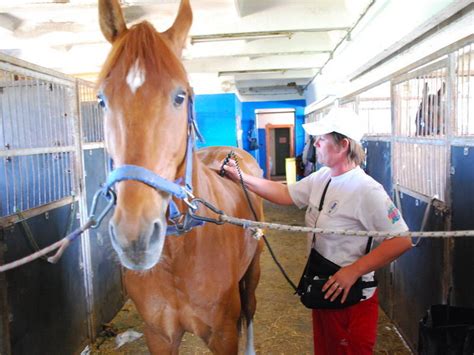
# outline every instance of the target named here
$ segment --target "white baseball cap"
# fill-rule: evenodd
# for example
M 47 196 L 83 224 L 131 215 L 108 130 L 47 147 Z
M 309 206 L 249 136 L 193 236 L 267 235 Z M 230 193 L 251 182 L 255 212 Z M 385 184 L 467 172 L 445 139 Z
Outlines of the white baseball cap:
M 307 123 L 302 125 L 304 129 L 309 135 L 318 136 L 334 132 L 337 132 L 359 143 L 364 133 L 361 128 L 361 124 L 359 116 L 351 109 L 337 107 L 330 110 L 330 112 L 320 120 L 316 122 Z

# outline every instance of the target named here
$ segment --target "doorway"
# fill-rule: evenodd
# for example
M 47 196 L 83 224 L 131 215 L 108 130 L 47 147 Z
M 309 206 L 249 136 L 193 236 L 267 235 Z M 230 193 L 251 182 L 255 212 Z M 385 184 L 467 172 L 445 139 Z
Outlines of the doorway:
M 294 138 L 295 108 L 279 108 L 277 109 L 261 109 L 255 110 L 256 118 L 256 124 L 258 128 L 259 140 L 261 143 L 259 151 L 259 163 L 265 173 L 265 177 L 269 179 L 280 180 L 286 180 L 286 158 L 294 157 Z
M 293 140 L 294 142 L 293 131 L 294 125 L 275 125 L 267 124 L 265 128 L 266 134 L 266 177 L 272 180 L 286 180 L 286 158 L 294 157 Z
M 275 168 L 272 172 L 272 176 L 277 177 L 284 176 L 286 171 L 285 168 L 285 159 L 290 156 L 290 146 L 289 141 L 290 135 L 289 128 L 274 128 L 275 141 L 274 139 L 275 145 L 275 153 L 274 157 L 275 163 Z

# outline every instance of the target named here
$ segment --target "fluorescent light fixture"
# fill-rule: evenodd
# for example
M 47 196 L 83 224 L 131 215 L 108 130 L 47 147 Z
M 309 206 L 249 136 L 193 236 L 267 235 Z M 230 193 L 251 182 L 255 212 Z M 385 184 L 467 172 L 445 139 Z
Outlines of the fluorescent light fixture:
M 248 35 L 247 36 L 243 35 L 236 36 L 232 36 L 228 34 L 223 36 L 221 35 L 203 35 L 191 36 L 191 44 L 224 41 L 247 40 L 260 40 L 267 39 L 282 38 L 286 38 L 291 39 L 293 34 L 289 33 L 282 33 L 280 34 L 268 34 L 264 35 L 264 34 L 258 36 Z
M 343 31 L 349 31 L 350 27 L 330 27 L 326 28 L 320 28 L 300 29 L 277 31 L 248 32 L 232 33 L 213 34 L 203 35 L 195 35 L 191 36 L 191 44 L 207 42 L 225 41 L 238 40 L 254 40 L 280 38 L 286 38 L 290 39 L 297 33 L 316 33 L 320 32 Z
M 246 70 L 226 71 L 222 71 L 218 72 L 218 76 L 226 76 L 244 74 L 265 74 L 278 73 L 285 74 L 286 72 L 293 71 L 315 70 L 317 70 L 320 68 L 308 67 L 303 67 L 301 68 L 286 68 L 264 69 Z
M 14 1 L 9 1 L 8 4 L 2 4 L 2 6 L 9 7 L 20 6 L 27 5 L 31 5 L 52 4 L 66 4 L 70 2 L 70 0 L 16 0 Z
M 178 3 L 181 1 L 179 0 L 120 0 L 121 4 L 125 6 L 138 5 L 148 5 L 165 4 Z

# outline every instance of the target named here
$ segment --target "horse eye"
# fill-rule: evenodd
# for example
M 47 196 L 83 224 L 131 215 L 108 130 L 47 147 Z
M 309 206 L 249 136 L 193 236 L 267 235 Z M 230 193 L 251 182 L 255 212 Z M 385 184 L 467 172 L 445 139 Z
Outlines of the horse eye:
M 97 99 L 99 106 L 105 109 L 106 105 L 105 100 L 102 94 L 98 94 L 97 97 Z
M 178 107 L 182 105 L 186 97 L 186 92 L 185 92 L 182 90 L 181 90 L 176 93 L 174 97 L 174 101 L 173 103 L 175 107 Z

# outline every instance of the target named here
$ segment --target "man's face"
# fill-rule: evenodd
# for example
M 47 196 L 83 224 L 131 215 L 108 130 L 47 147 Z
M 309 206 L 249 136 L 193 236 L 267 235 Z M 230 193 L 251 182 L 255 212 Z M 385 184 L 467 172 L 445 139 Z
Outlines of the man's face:
M 317 136 L 314 144 L 316 148 L 316 151 L 318 162 L 328 167 L 332 167 L 341 161 L 341 158 L 345 157 L 342 147 L 336 144 L 332 135 L 330 134 L 326 134 L 321 136 Z

